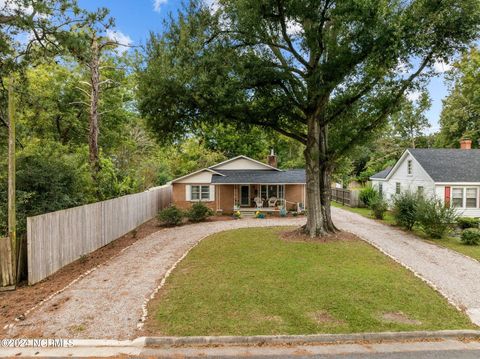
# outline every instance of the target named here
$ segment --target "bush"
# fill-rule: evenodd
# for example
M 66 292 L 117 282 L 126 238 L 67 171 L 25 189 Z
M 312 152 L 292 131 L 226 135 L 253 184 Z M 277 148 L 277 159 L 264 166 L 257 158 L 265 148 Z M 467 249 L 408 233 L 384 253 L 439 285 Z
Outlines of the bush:
M 360 191 L 359 198 L 367 207 L 370 207 L 371 202 L 376 199 L 380 197 L 380 195 L 378 191 L 376 191 L 373 187 L 369 186 L 364 188 Z
M 394 197 L 393 204 L 393 215 L 397 224 L 411 231 L 417 220 L 417 207 L 420 199 L 418 195 L 409 192 L 405 192 L 398 195 Z
M 280 217 L 287 217 L 288 213 L 288 212 L 285 208 L 281 208 L 279 212 Z
M 204 204 L 201 202 L 197 202 L 192 205 L 192 206 L 190 210 L 186 213 L 186 215 L 191 222 L 196 222 L 194 223 L 205 221 L 208 217 L 213 215 L 213 211 Z
M 478 218 L 463 217 L 459 217 L 457 220 L 457 224 L 461 229 L 474 228 L 478 228 L 480 223 L 480 219 Z
M 478 245 L 480 242 L 480 230 L 475 228 L 468 228 L 463 231 L 461 235 L 461 242 L 467 245 Z
M 370 203 L 370 208 L 372 211 L 376 219 L 383 219 L 384 215 L 388 208 L 388 204 L 387 203 L 383 198 L 379 196 L 380 197 L 371 200 Z
M 435 199 L 423 199 L 418 203 L 417 214 L 418 222 L 425 233 L 433 238 L 441 238 L 455 228 L 455 226 L 457 219 L 457 214 L 455 208 L 447 207 L 440 201 Z
M 184 215 L 183 211 L 178 208 L 174 205 L 172 205 L 160 211 L 158 215 L 158 219 L 164 224 L 170 226 L 176 226 L 182 223 L 182 218 L 183 220 Z

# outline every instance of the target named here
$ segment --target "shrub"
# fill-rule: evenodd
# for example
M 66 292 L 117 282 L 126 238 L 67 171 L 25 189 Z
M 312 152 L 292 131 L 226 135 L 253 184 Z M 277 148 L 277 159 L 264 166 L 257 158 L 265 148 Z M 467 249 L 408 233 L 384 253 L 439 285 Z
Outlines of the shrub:
M 370 201 L 370 208 L 372 211 L 376 219 L 383 219 L 384 215 L 388 208 L 387 202 L 380 196 Z
M 183 211 L 178 208 L 174 205 L 172 205 L 160 211 L 158 215 L 158 219 L 164 224 L 170 226 L 175 226 L 181 224 L 184 215 Z
M 286 217 L 288 215 L 288 211 L 284 208 L 281 208 L 279 212 L 280 217 Z
M 467 245 L 478 245 L 480 242 L 480 230 L 475 228 L 468 228 L 463 231 L 461 235 L 461 242 Z
M 417 195 L 409 192 L 405 192 L 398 195 L 394 197 L 393 204 L 393 215 L 397 224 L 411 231 L 417 220 L 417 209 L 418 203 L 420 199 Z
M 233 218 L 238 219 L 242 218 L 241 212 L 239 211 L 235 211 L 233 214 Z
M 266 218 L 266 215 L 263 213 L 259 211 L 258 210 L 255 214 L 255 218 L 262 219 Z
M 441 238 L 452 230 L 454 229 L 457 218 L 456 209 L 447 207 L 440 201 L 435 199 L 423 199 L 418 202 L 417 215 L 418 222 L 425 233 L 433 238 Z
M 380 195 L 379 192 L 374 189 L 373 187 L 369 186 L 364 188 L 360 191 L 359 198 L 367 207 L 370 207 L 370 203 L 374 200 L 381 196 Z
M 463 217 L 459 217 L 457 220 L 457 224 L 461 229 L 474 228 L 478 228 L 480 223 L 480 219 L 478 218 Z
M 192 205 L 192 206 L 190 210 L 186 213 L 187 218 L 192 222 L 196 222 L 194 223 L 205 221 L 208 217 L 213 215 L 213 211 L 204 204 L 201 202 L 197 202 Z

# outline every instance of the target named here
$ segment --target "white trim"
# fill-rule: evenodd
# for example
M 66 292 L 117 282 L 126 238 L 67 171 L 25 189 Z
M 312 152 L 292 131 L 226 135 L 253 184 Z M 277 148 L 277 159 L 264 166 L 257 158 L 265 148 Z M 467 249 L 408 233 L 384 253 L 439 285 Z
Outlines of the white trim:
M 282 170 L 277 168 L 251 158 L 243 155 L 240 155 L 235 157 L 216 164 L 212 166 L 209 167 L 209 169 L 213 169 L 219 166 L 229 163 L 238 159 L 242 158 L 264 166 L 270 169 L 273 169 L 279 171 L 284 171 Z
M 435 182 L 436 185 L 451 186 L 480 186 L 480 182 Z
M 411 154 L 407 148 L 402 155 L 388 174 L 385 179 L 382 179 L 370 178 L 370 180 L 381 180 L 388 181 L 396 171 L 406 157 L 409 155 L 411 156 L 414 161 L 415 159 L 416 164 L 421 167 L 430 180 L 434 183 L 436 182 L 431 177 L 427 171 L 421 165 L 416 159 L 412 153 Z
M 306 183 L 279 183 L 281 182 L 275 183 L 252 183 L 254 182 L 242 183 L 237 182 L 235 183 L 214 183 L 214 185 L 306 185 Z
M 171 183 L 174 183 L 178 181 L 189 177 L 204 171 L 206 171 L 222 176 L 226 176 L 222 174 L 209 168 L 204 168 L 188 174 L 181 177 L 179 177 L 171 181 Z

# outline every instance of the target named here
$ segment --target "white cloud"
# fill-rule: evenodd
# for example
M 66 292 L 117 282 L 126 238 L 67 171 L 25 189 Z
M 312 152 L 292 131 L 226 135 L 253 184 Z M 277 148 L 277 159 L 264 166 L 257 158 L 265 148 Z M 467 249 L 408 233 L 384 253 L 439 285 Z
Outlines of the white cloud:
M 413 102 L 418 100 L 420 97 L 421 96 L 421 92 L 419 91 L 410 91 L 412 92 L 408 92 L 406 96 L 408 100 Z
M 10 0 L 0 0 L 0 10 L 6 14 L 7 15 L 12 15 L 16 12 L 18 11 L 26 15 L 31 15 L 33 11 L 33 7 L 31 6 L 27 6 L 27 7 L 14 3 Z
M 442 73 L 450 71 L 452 67 L 451 65 L 447 63 L 442 60 L 437 60 L 433 65 L 435 72 L 440 73 Z
M 133 43 L 133 40 L 127 35 L 121 32 L 122 31 L 108 29 L 106 32 L 107 37 L 113 41 L 114 41 L 120 44 L 117 48 L 116 51 L 120 53 L 123 53 L 127 51 L 129 46 Z
M 204 0 L 205 5 L 209 8 L 211 13 L 213 14 L 214 13 L 218 10 L 219 10 L 220 6 L 219 0 Z
M 159 12 L 161 11 L 161 7 L 166 4 L 168 0 L 153 0 L 153 5 L 154 11 Z
M 298 22 L 294 20 L 288 20 L 286 24 L 287 26 L 287 34 L 290 36 L 294 36 L 299 35 L 301 34 L 303 30 L 302 25 Z

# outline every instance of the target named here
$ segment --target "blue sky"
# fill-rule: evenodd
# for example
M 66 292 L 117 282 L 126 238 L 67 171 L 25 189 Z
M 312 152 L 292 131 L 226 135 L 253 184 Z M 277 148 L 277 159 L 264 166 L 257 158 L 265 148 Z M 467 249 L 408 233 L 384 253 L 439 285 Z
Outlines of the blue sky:
M 175 12 L 181 5 L 181 0 L 79 0 L 80 5 L 85 8 L 92 10 L 98 7 L 105 7 L 109 9 L 111 14 L 116 20 L 116 29 L 118 38 L 120 42 L 130 41 L 134 45 L 144 44 L 148 36 L 150 31 L 157 32 L 162 31 L 163 20 L 167 17 L 170 12 Z M 428 87 L 429 92 L 432 99 L 432 106 L 427 115 L 432 126 L 429 132 L 433 132 L 438 130 L 438 121 L 442 106 L 442 100 L 448 93 L 442 73 L 440 72 L 437 77 L 433 79 Z M 445 66 L 439 65 L 437 70 L 441 71 Z

